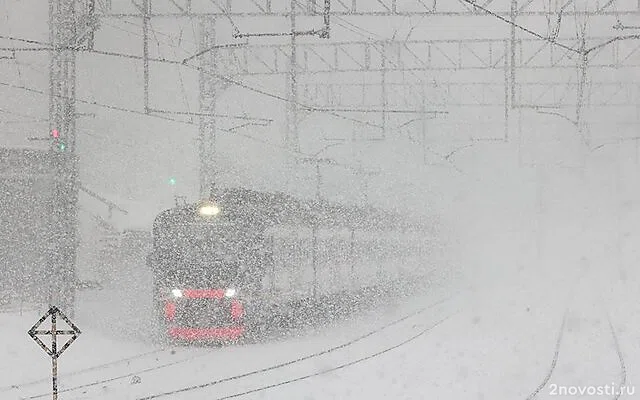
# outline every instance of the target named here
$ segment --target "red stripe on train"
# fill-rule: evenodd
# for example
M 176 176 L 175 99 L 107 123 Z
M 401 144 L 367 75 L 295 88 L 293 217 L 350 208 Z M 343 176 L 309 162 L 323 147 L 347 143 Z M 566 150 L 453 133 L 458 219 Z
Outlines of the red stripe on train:
M 165 303 L 164 312 L 165 310 L 165 315 L 168 321 L 172 321 L 175 317 L 176 311 L 176 307 L 175 303 L 169 301 Z
M 244 308 L 241 302 L 237 300 L 233 300 L 231 304 L 231 312 L 232 318 L 236 320 L 241 318 L 244 314 Z
M 244 332 L 244 327 L 234 327 L 212 328 L 189 328 L 173 327 L 169 329 L 169 335 L 174 338 L 190 340 L 205 339 L 238 339 Z

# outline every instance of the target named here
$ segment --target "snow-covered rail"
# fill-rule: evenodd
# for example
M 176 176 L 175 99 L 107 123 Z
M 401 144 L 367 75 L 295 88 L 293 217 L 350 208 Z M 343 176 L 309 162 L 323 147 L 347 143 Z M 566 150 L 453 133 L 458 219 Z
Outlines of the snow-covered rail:
M 319 351 L 255 370 L 236 374 L 228 377 L 195 385 L 168 390 L 159 394 L 157 389 L 147 388 L 146 394 L 140 393 L 141 398 L 157 398 L 179 393 L 192 392 L 198 389 L 212 387 L 228 382 L 244 380 L 280 370 L 288 371 L 288 367 L 294 367 L 296 371 L 324 356 L 341 353 L 348 354 L 356 344 L 361 343 L 363 352 L 371 356 L 371 344 L 367 340 L 379 336 L 385 331 L 394 331 L 395 342 L 401 342 L 407 339 L 407 331 L 415 331 L 415 326 L 420 322 L 428 324 L 438 319 L 435 314 L 441 314 L 442 310 L 436 313 L 435 308 L 449 309 L 448 305 L 455 300 L 457 295 L 452 295 L 432 302 L 402 316 L 387 322 L 348 341 L 335 345 L 326 347 Z M 108 388 L 117 392 L 121 385 L 126 385 L 128 396 L 132 388 L 126 380 L 137 376 L 143 377 L 145 381 L 156 381 L 153 377 L 153 373 L 160 373 L 173 367 L 180 368 L 180 366 L 198 359 L 204 362 L 212 362 L 209 358 L 203 358 L 214 353 L 219 349 L 196 349 L 196 354 L 188 353 L 188 356 L 179 358 L 172 361 L 153 365 L 156 355 L 150 354 L 137 357 L 138 361 L 127 366 L 127 372 L 123 372 L 121 367 L 124 360 L 90 368 L 84 371 L 103 369 L 100 374 L 104 376 L 107 368 L 117 363 L 120 367 L 118 374 L 107 378 L 95 380 L 87 380 L 69 385 L 61 390 L 60 393 L 69 393 L 82 391 L 82 395 L 90 396 L 92 390 L 96 396 L 111 384 L 119 382 L 115 387 Z M 50 395 L 43 392 L 28 396 L 22 393 L 21 399 L 38 399 L 45 398 Z M 428 322 L 422 321 L 425 313 L 429 313 Z M 147 364 L 146 368 L 139 367 L 145 365 L 145 360 Z

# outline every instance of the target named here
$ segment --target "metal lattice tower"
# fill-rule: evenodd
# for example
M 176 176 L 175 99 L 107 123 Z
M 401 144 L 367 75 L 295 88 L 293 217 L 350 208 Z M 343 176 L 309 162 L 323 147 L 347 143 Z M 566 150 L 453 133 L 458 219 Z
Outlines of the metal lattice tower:
M 58 140 L 51 145 L 50 153 L 54 160 L 56 178 L 54 182 L 54 196 L 51 200 L 51 229 L 49 262 L 50 302 L 73 316 L 74 309 L 76 278 L 76 262 L 78 243 L 78 225 L 77 216 L 78 194 L 78 163 L 76 155 L 76 106 L 75 102 L 76 90 L 76 40 L 77 2 L 73 0 L 49 0 L 49 7 L 51 53 L 50 72 L 50 105 L 49 114 L 50 132 L 57 131 Z

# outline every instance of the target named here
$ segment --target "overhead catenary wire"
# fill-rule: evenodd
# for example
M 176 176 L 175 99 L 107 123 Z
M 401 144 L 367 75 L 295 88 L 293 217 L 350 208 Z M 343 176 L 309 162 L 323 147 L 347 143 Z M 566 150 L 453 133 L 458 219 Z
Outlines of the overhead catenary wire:
M 149 114 L 142 111 L 120 106 L 113 105 L 96 101 L 83 99 L 76 99 L 76 101 L 80 103 L 118 111 L 147 116 L 165 119 L 174 122 L 192 124 L 192 122 Z M 215 117 L 239 120 L 245 120 L 265 122 L 265 121 L 272 122 L 272 119 L 264 118 L 255 118 L 244 115 L 214 114 L 207 114 Z M 42 90 L 23 85 L 17 85 L 5 82 L 0 82 L 0 86 L 3 86 L 26 91 L 43 95 L 48 93 Z M 157 113 L 164 114 L 186 115 L 191 114 L 188 112 L 165 110 L 156 110 Z M 201 115 L 206 115 L 202 113 Z
M 338 112 L 361 112 L 359 113 L 375 112 L 376 110 L 370 109 L 334 110 L 317 107 L 304 104 L 299 105 L 307 111 L 324 112 L 339 118 L 347 120 L 368 126 L 377 128 L 381 128 L 380 124 L 373 123 L 339 114 Z M 217 76 L 231 84 L 239 86 L 252 91 L 284 101 L 290 101 L 290 100 L 276 94 L 268 92 L 264 90 L 250 86 L 224 76 Z M 107 56 L 113 56 L 137 59 L 142 59 L 142 57 L 126 54 L 81 48 L 75 50 L 82 51 L 86 51 Z M 276 148 L 283 149 L 281 146 L 274 145 L 268 141 L 259 139 L 252 136 L 235 133 L 238 135 L 246 137 L 254 141 L 258 141 Z M 171 60 L 163 58 L 149 59 L 149 61 L 156 62 L 160 62 L 178 64 L 179 60 Z M 354 26 L 358 29 L 370 33 L 367 31 L 343 19 L 343 22 Z M 45 45 L 47 44 L 43 42 L 33 41 L 28 41 L 31 43 Z M 162 117 L 165 119 L 185 123 L 185 121 Z M 198 70 L 201 69 L 187 64 L 188 67 Z M 37 50 L 48 50 L 48 48 L 41 48 Z M 179 62 L 185 64 L 184 59 Z M 232 44 L 229 46 L 237 46 L 237 44 Z M 371 38 L 370 36 L 365 35 L 363 36 Z M 143 116 L 148 114 L 141 113 Z M 358 34 L 362 34 L 361 33 L 353 31 Z
M 231 84 L 237 86 L 283 101 L 290 102 L 291 100 L 282 95 L 278 95 L 255 87 L 250 86 L 224 75 L 201 70 L 202 68 L 191 65 L 187 62 L 211 49 L 204 49 L 204 50 L 191 56 L 181 60 L 171 59 L 163 57 L 150 57 L 146 58 L 147 61 L 152 62 L 182 65 L 206 74 L 210 74 Z M 297 105 L 307 111 L 316 112 L 325 112 L 333 115 L 339 118 L 366 125 L 377 128 L 381 125 L 341 115 L 332 114 L 339 111 L 302 103 L 296 102 Z M 70 47 L 69 49 L 81 52 L 90 53 L 107 56 L 140 60 L 145 60 L 145 57 L 133 54 L 129 54 L 110 51 L 98 50 L 81 47 Z M 247 43 L 230 43 L 215 46 L 215 48 L 229 48 L 245 46 Z M 376 110 L 360 109 L 348 109 L 343 112 L 376 112 Z M 34 50 L 44 51 L 51 50 L 51 47 L 35 48 Z M 43 45 L 48 45 L 44 42 L 30 41 Z M 357 34 L 363 34 L 350 29 Z M 416 74 L 415 70 L 410 72 Z M 348 23 L 357 28 L 354 24 Z M 345 20 L 340 17 L 339 20 Z M 394 112 L 392 109 L 388 112 Z
M 284 96 L 269 92 L 265 90 L 250 86 L 224 75 L 206 71 L 203 72 L 206 74 L 211 74 L 233 85 L 237 86 L 283 101 L 291 101 Z M 140 60 L 145 58 L 138 55 L 99 50 L 82 48 L 73 48 L 79 52 L 86 52 L 101 55 Z M 617 41 L 635 39 L 640 39 L 640 35 L 628 35 L 609 39 L 599 45 L 586 49 L 583 52 L 575 51 L 580 54 L 586 54 Z M 177 65 L 184 65 L 200 72 L 201 68 L 189 64 L 186 59 L 178 60 L 160 57 L 156 58 L 150 57 L 148 61 L 153 62 L 174 64 Z M 308 111 L 320 112 L 329 111 L 319 107 L 301 103 L 297 105 Z M 350 120 L 374 127 L 381 127 L 378 125 L 351 118 L 345 118 Z M 220 45 L 220 47 L 237 47 L 241 44 L 228 44 L 226 45 Z M 52 49 L 44 47 L 44 48 L 33 49 L 43 51 Z M 361 112 L 367 112 L 366 108 L 365 110 L 357 110 Z M 345 116 L 336 115 L 341 118 Z M 539 36 L 543 35 L 535 34 Z
M 78 103 L 96 106 L 107 109 L 123 112 L 135 114 L 142 116 L 166 120 L 172 122 L 193 125 L 197 125 L 196 123 L 164 116 L 157 113 L 145 113 L 144 111 L 131 109 L 123 107 L 111 105 L 94 101 L 85 100 L 75 98 Z M 238 132 L 234 130 L 218 127 L 221 131 L 245 138 L 285 152 L 295 156 L 308 156 L 308 154 L 290 149 L 256 137 Z M 16 85 L 0 81 L 0 86 L 8 87 L 34 93 L 41 95 L 49 95 L 42 90 L 37 89 L 21 85 Z M 343 168 L 352 169 L 353 167 L 346 164 L 336 163 L 335 165 L 343 167 Z M 254 120 L 248 117 L 239 117 L 239 119 Z
M 360 35 L 366 38 L 371 40 L 375 35 L 379 38 L 384 39 L 381 35 L 376 34 L 358 26 L 341 17 L 335 17 L 334 21 L 337 20 L 343 23 L 337 22 L 337 24 L 350 31 L 355 34 Z M 380 49 L 375 45 L 374 48 L 385 60 L 385 62 L 388 62 L 397 67 L 400 66 L 392 60 L 388 58 L 384 51 Z M 421 84 L 424 84 L 424 77 L 419 75 L 416 71 L 410 71 L 411 74 L 414 75 Z M 414 55 L 419 62 L 425 66 L 425 62 L 412 52 L 405 41 L 404 46 L 408 51 Z M 415 110 L 414 113 L 420 114 L 424 114 L 423 110 Z M 388 110 L 384 109 L 385 112 L 393 112 L 392 110 Z M 354 28 L 346 26 L 349 25 Z
M 90 101 L 78 99 L 78 102 L 118 111 L 159 118 L 174 122 L 196 125 L 193 121 L 186 121 L 145 112 L 128 108 L 100 103 L 96 101 Z M 131 54 L 127 54 L 107 51 L 103 51 L 81 47 L 71 49 L 80 52 L 87 52 L 101 55 L 140 60 L 144 57 Z M 265 140 L 260 139 L 250 135 L 240 133 L 235 130 L 230 130 L 222 128 L 217 128 L 223 131 L 271 146 L 285 151 L 285 148 L 277 145 Z M 210 116 L 262 122 L 271 122 L 274 120 L 263 118 L 253 118 L 245 116 L 233 116 L 222 114 L 209 114 Z M 205 113 L 199 113 L 165 110 L 154 110 L 154 113 L 196 116 L 205 116 Z M 40 94 L 45 94 L 44 91 L 23 86 L 0 82 L 0 86 L 5 86 L 28 91 Z M 178 65 L 185 65 L 185 60 L 173 60 L 162 58 L 150 58 L 148 61 L 168 63 Z M 3 38 L 22 41 L 30 44 L 49 45 L 47 43 L 40 41 L 0 35 L 0 38 Z M 50 46 L 49 47 L 35 48 L 32 50 L 44 51 L 53 50 Z M 188 66 L 199 71 L 200 67 Z M 232 44 L 233 48 L 238 46 L 236 44 Z M 219 47 L 227 47 L 223 45 Z M 260 92 L 265 94 L 268 92 Z M 344 117 L 348 119 L 352 118 Z
M 146 113 L 143 111 L 98 102 L 80 99 L 76 99 L 77 102 L 108 109 L 115 111 L 125 112 L 147 117 L 166 120 L 172 122 L 190 125 L 198 125 L 191 121 L 187 121 L 164 116 L 159 114 L 163 112 L 159 109 L 158 113 Z M 237 132 L 229 129 L 219 128 L 220 130 L 239 136 L 282 150 L 287 150 L 283 147 L 265 140 L 262 140 L 253 136 Z M 12 84 L 0 81 L 0 86 L 8 87 L 42 95 L 48 95 L 45 91 L 21 85 Z M 254 121 L 251 117 L 239 116 L 239 119 Z
M 460 0 L 506 23 L 539 39 L 549 43 L 554 46 L 560 47 L 571 52 L 582 55 L 588 55 L 594 51 L 606 46 L 615 42 L 629 40 L 635 40 L 640 39 L 640 34 L 618 36 L 608 39 L 601 43 L 588 48 L 576 47 L 569 46 L 557 41 L 555 37 L 546 36 L 532 30 L 514 22 L 485 7 L 478 4 L 473 0 Z M 577 17 L 580 13 L 573 14 Z M 588 13 L 581 13 L 586 16 Z
M 192 125 L 197 125 L 194 122 L 177 119 L 133 109 L 80 99 L 76 99 L 77 102 L 96 106 L 117 111 L 126 112 L 148 117 L 163 119 L 168 121 Z M 234 134 L 285 152 L 295 156 L 308 156 L 308 154 L 290 149 L 250 135 L 219 127 L 221 131 Z M 233 84 L 269 97 L 275 98 L 282 101 L 289 101 L 285 97 L 241 83 L 224 75 L 207 72 L 203 72 L 213 74 L 221 79 Z M 381 129 L 381 125 L 342 115 L 334 111 L 326 111 L 320 108 L 315 107 L 313 108 L 305 104 L 298 104 L 303 108 L 309 111 L 325 112 L 339 118 Z M 111 52 L 104 52 L 95 50 L 79 49 L 79 51 L 87 51 L 111 56 L 115 56 L 127 58 L 142 59 L 142 57 L 134 55 Z M 0 86 L 5 86 L 45 95 L 44 91 L 25 86 L 15 85 L 4 82 L 0 82 Z M 458 172 L 465 173 L 438 153 L 431 151 L 434 154 L 440 156 L 444 160 Z M 155 61 L 162 62 L 179 63 L 175 60 L 157 59 Z M 346 164 L 336 163 L 335 165 L 350 169 L 355 168 Z M 196 70 L 201 70 L 201 68 L 185 64 Z M 168 113 L 168 110 L 158 110 L 159 113 Z M 177 111 L 176 114 L 189 114 L 189 113 Z M 254 120 L 243 116 L 241 119 Z M 367 112 L 367 110 L 359 110 L 356 112 Z
M 51 43 L 30 39 L 23 38 L 9 35 L 0 35 L 0 39 L 4 39 L 24 43 L 41 45 L 51 47 Z
M 482 11 L 498 19 L 507 24 L 512 25 L 518 29 L 523 31 L 539 39 L 547 42 L 555 46 L 561 47 L 566 50 L 580 54 L 583 53 L 589 53 L 599 48 L 607 45 L 613 42 L 624 40 L 633 40 L 640 39 L 640 35 L 633 35 L 617 36 L 605 42 L 584 50 L 566 45 L 557 41 L 554 36 L 546 36 L 534 31 L 519 24 L 513 22 L 496 12 L 494 12 L 472 0 L 459 0 L 474 8 Z M 32 44 L 36 44 L 44 46 L 51 46 L 47 42 L 5 35 L 0 35 L 0 39 L 4 39 Z M 29 48 L 21 50 L 28 51 L 48 50 L 45 48 Z M 218 4 L 217 6 L 229 17 L 228 12 L 224 11 Z M 337 15 L 333 18 L 339 18 Z M 353 26 L 354 24 L 346 22 Z M 356 26 L 357 29 L 363 29 Z M 340 18 L 345 22 L 344 18 Z
M 155 113 L 145 113 L 144 111 L 106 104 L 88 100 L 77 99 L 75 100 L 81 103 L 108 109 L 115 111 L 130 113 L 146 117 L 166 120 L 172 122 L 190 125 L 197 125 L 195 122 L 182 120 L 168 117 Z M 223 128 L 219 128 L 220 130 L 234 134 L 234 135 L 243 137 L 277 148 L 281 150 L 286 150 L 285 148 L 264 140 L 245 134 L 244 134 Z M 26 91 L 42 95 L 49 95 L 42 90 L 41 90 L 25 86 L 16 85 L 0 81 L 0 86 L 3 86 Z M 253 120 L 247 117 L 246 120 Z
M 342 109 L 338 110 L 312 106 L 304 104 L 300 104 L 302 108 L 306 109 L 307 111 L 320 112 L 324 112 L 339 118 L 349 120 L 358 123 L 373 127 L 380 128 L 380 125 L 339 114 L 337 112 L 359 112 L 364 113 L 378 111 L 373 109 L 354 109 L 348 110 Z M 242 87 L 246 89 L 284 101 L 288 101 L 290 100 L 276 94 L 261 89 L 247 85 L 232 79 L 226 79 L 226 77 L 218 75 L 218 77 L 228 82 L 228 83 Z M 130 55 L 113 52 L 99 51 L 93 50 L 92 53 L 101 54 L 107 56 L 113 56 L 140 59 L 140 57 L 134 55 Z M 152 59 L 149 61 L 167 62 L 177 64 L 179 60 L 170 60 L 162 58 Z M 89 49 L 78 49 L 78 51 L 92 51 Z M 34 41 L 29 41 L 31 42 L 41 44 L 46 44 L 46 43 Z M 198 67 L 190 66 L 189 67 L 197 70 L 201 70 Z M 395 110 L 398 112 L 403 112 L 403 110 Z M 253 141 L 256 138 L 251 137 Z M 182 60 L 183 65 L 185 60 Z M 389 111 L 394 112 L 394 110 Z
M 579 53 L 579 50 L 556 41 L 556 40 L 538 33 L 532 30 L 514 22 L 510 21 L 509 19 L 498 14 L 481 5 L 477 4 L 477 2 L 473 0 L 459 0 L 471 6 L 484 12 L 489 15 L 494 17 L 502 21 L 539 39 L 572 52 Z

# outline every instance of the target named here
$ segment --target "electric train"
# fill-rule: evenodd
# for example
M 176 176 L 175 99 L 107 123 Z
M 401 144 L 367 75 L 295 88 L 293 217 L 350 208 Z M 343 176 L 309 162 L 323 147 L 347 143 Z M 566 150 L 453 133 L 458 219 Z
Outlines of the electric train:
M 292 315 L 304 312 L 305 308 L 327 305 L 349 307 L 352 299 L 394 288 L 401 288 L 424 277 L 427 271 L 424 260 L 429 250 L 425 223 L 390 212 L 368 207 L 348 207 L 320 201 L 301 200 L 282 193 L 265 193 L 241 188 L 215 189 L 209 199 L 189 204 L 178 205 L 159 214 L 153 224 L 153 249 L 147 257 L 147 264 L 154 276 L 154 307 L 162 336 L 171 340 L 209 340 L 234 341 L 255 333 L 278 320 L 273 316 Z

